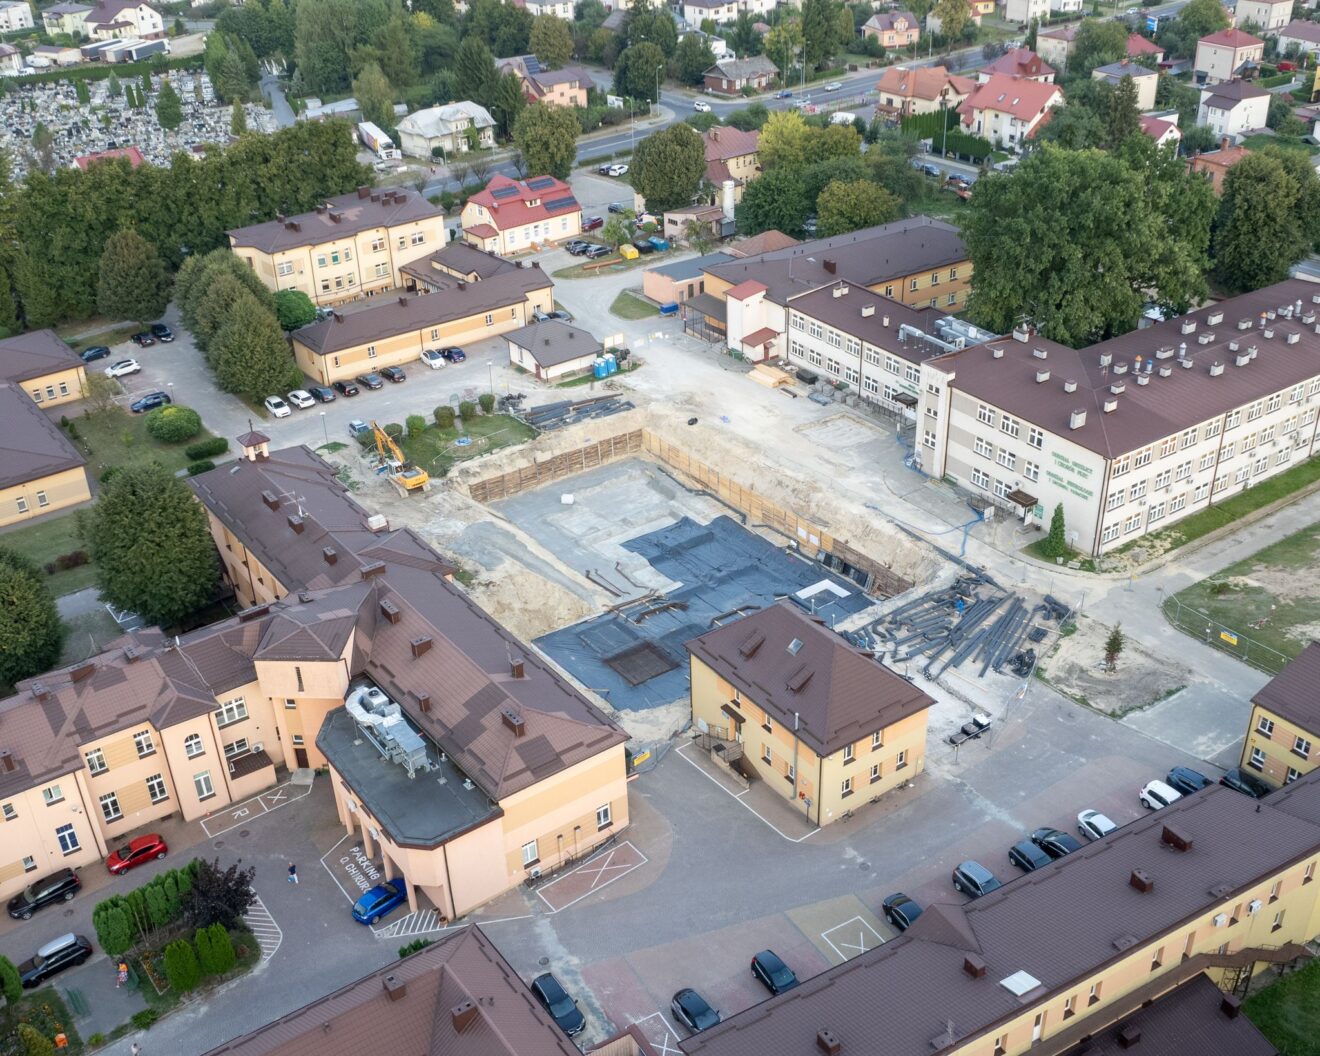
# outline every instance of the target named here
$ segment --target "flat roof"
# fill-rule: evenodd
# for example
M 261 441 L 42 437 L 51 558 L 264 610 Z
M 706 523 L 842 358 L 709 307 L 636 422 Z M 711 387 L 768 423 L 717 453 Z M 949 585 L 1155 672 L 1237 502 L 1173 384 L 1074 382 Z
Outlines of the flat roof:
M 726 252 L 716 252 L 646 269 L 646 273 L 658 274 L 676 282 L 685 281 L 699 277 L 706 268 L 729 262 L 736 258 Z

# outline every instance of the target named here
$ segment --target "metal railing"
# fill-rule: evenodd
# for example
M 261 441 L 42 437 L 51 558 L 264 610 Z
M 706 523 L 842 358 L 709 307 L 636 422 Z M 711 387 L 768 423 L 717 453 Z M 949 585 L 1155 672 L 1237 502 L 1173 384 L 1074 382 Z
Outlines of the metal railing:
M 1182 603 L 1175 595 L 1164 599 L 1162 609 L 1169 622 L 1183 632 L 1252 666 L 1271 674 L 1277 674 L 1292 658 L 1257 641 L 1239 630 L 1225 626 L 1208 613 Z

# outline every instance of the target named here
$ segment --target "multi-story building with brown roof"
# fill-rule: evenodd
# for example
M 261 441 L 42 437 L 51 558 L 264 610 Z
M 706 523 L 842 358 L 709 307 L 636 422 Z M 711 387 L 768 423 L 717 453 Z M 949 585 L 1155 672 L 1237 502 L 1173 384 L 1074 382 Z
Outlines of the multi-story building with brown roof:
M 927 710 L 935 703 L 930 697 L 787 600 L 721 626 L 688 643 L 692 722 L 704 733 L 724 743 L 726 760 L 739 745 L 742 763 L 764 780 L 764 784 L 797 804 L 809 820 L 824 826 L 864 799 L 872 799 L 924 770 Z
M 734 181 L 733 193 L 735 203 L 741 200 L 746 184 L 757 177 L 761 171 L 758 152 L 759 132 L 755 130 L 743 131 L 731 126 L 716 126 L 702 133 L 705 150 L 705 179 L 716 188 L 722 188 L 726 180 Z
M 1049 119 L 1052 109 L 1063 104 L 1064 98 L 1060 89 L 1051 83 L 993 73 L 989 79 L 979 84 L 958 108 L 965 131 L 990 141 L 1000 147 L 1017 150 L 1022 148 Z
M 311 212 L 228 231 L 231 249 L 273 290 L 298 289 L 319 305 L 334 305 L 402 286 L 402 267 L 443 247 L 447 238 L 443 212 L 419 194 L 401 187 L 377 191 L 364 186 L 349 194 L 329 200 Z
M 1320 691 L 1320 643 L 1312 642 L 1252 698 L 1252 709 L 1241 754 L 1241 765 L 1252 769 L 1276 786 L 1288 784 L 1315 769 L 1320 755 Z
M 892 66 L 885 70 L 877 86 L 879 101 L 876 105 L 877 113 L 885 116 L 900 117 L 954 109 L 967 97 L 975 83 L 972 79 L 949 73 L 943 65 L 929 67 L 912 67 Z
M 12 383 L 24 390 L 35 404 L 45 407 L 68 403 L 82 398 L 86 379 L 83 361 L 53 330 L 43 329 L 0 340 L 0 380 Z
M 1254 291 L 1082 349 L 1073 349 L 1025 332 L 923 361 L 916 455 L 923 471 L 937 478 L 949 478 L 1043 528 L 1057 503 L 1063 505 L 1070 544 L 1081 553 L 1097 555 L 1209 507 L 1314 455 L 1320 406 L 1320 297 L 1310 283 L 1294 280 Z
M 1206 36 L 1198 40 L 1194 61 L 1194 73 L 1199 83 L 1214 84 L 1239 78 L 1263 58 L 1264 41 L 1237 28 L 1228 28 Z

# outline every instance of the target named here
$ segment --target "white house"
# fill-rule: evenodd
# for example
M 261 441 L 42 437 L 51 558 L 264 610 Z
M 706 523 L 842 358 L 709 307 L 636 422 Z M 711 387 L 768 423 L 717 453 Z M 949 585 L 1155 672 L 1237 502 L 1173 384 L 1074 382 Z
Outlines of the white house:
M 1242 75 L 1244 68 L 1260 62 L 1263 56 L 1264 41 L 1240 30 L 1229 28 L 1201 38 L 1198 42 L 1194 62 L 1194 72 L 1198 82 L 1210 84 L 1231 80 Z
M 1266 33 L 1283 28 L 1291 21 L 1293 6 L 1292 0 L 1237 0 L 1235 11 L 1235 26 L 1250 22 Z
M 1039 20 L 1042 24 L 1048 19 L 1051 9 L 1051 0 L 1005 0 L 1003 7 L 1003 16 L 1006 21 L 1017 23 L 1024 26 L 1029 25 L 1032 20 Z
M 683 0 L 682 9 L 682 17 L 691 26 L 700 27 L 704 20 L 709 19 L 718 24 L 735 21 L 740 8 L 737 0 Z
M 151 6 L 139 0 L 101 0 L 84 16 L 85 32 L 93 41 L 134 38 L 156 39 L 164 35 L 163 17 Z
M 1233 137 L 1258 129 L 1265 128 L 1271 93 L 1245 81 L 1235 80 L 1202 88 L 1197 120 L 1197 124 L 1209 128 L 1218 135 Z
M 474 128 L 479 148 L 494 147 L 494 120 L 486 109 L 469 100 L 417 111 L 400 120 L 396 126 L 402 152 L 409 156 L 431 158 L 437 148 L 447 155 L 467 152 L 470 148 L 468 130 Z
M 0 4 L 0 33 L 14 32 L 34 27 L 32 8 L 25 0 L 3 0 Z
M 1159 75 L 1157 71 L 1125 59 L 1119 62 L 1092 69 L 1092 79 L 1105 81 L 1114 87 L 1118 86 L 1124 78 L 1130 78 L 1133 82 L 1136 92 L 1136 104 L 1139 111 L 1147 111 L 1155 107 Z
M 1048 118 L 1049 111 L 1065 101 L 1062 92 L 1056 85 L 995 74 L 987 81 L 978 85 L 958 108 L 964 129 L 1004 148 L 1018 149 Z
M 1305 21 L 1295 21 L 1282 28 L 1278 35 L 1278 46 L 1281 53 L 1287 51 L 1290 45 L 1296 44 L 1301 52 L 1315 54 L 1320 51 L 1320 23 Z

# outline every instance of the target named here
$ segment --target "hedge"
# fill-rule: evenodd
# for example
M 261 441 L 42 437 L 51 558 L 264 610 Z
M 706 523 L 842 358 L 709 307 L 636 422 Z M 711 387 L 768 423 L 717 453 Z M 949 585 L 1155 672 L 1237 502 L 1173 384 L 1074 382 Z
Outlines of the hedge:
M 181 868 L 169 870 L 124 895 L 113 895 L 95 905 L 92 912 L 92 922 L 102 949 L 112 957 L 124 954 L 147 932 L 177 919 L 181 914 L 183 898 L 191 889 L 193 879 L 200 865 L 200 860 L 194 859 Z
M 207 459 L 190 462 L 186 468 L 187 476 L 196 476 L 214 469 L 216 464 L 211 460 Z
M 160 75 L 172 70 L 187 69 L 201 69 L 204 64 L 203 56 L 199 55 L 176 59 L 168 59 L 163 63 L 150 59 L 137 62 L 118 64 L 91 63 L 85 68 L 60 68 L 26 76 L 5 78 L 5 86 L 33 84 L 67 80 L 93 80 L 106 79 L 112 74 L 116 75 L 122 83 L 131 80 L 140 81 L 142 73 Z
M 994 148 L 991 143 L 985 139 L 960 132 L 951 131 L 942 145 L 946 151 L 957 156 L 966 156 L 978 163 L 992 153 Z
M 224 437 L 214 437 L 190 445 L 185 448 L 185 456 L 191 461 L 198 461 L 226 453 L 229 445 L 228 439 Z
M 1268 89 L 1292 82 L 1297 79 L 1297 74 L 1290 72 L 1285 72 L 1261 78 L 1257 80 L 1256 84 L 1263 89 Z
M 959 116 L 956 110 L 946 108 L 946 110 L 906 116 L 901 119 L 901 128 L 904 133 L 914 135 L 920 138 L 933 138 L 940 135 L 947 128 L 952 130 L 959 120 Z

